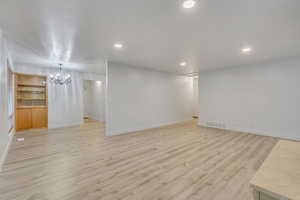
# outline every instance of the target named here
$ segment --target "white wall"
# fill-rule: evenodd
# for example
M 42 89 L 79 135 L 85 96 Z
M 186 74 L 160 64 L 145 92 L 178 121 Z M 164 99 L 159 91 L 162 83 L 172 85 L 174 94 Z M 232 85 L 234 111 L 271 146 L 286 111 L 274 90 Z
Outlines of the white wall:
M 85 87 L 84 94 L 84 105 L 85 117 L 87 117 L 100 121 L 104 122 L 105 120 L 105 82 L 102 80 L 95 81 L 93 80 L 85 80 L 84 83 L 84 89 Z
M 93 77 L 96 75 L 88 75 L 87 73 L 83 74 L 78 72 L 74 72 L 68 71 L 72 76 L 72 84 L 67 86 L 56 85 L 48 81 L 48 128 L 55 128 L 79 125 L 83 123 L 83 78 L 89 77 Z M 24 65 L 17 65 L 13 68 L 15 72 L 31 74 L 44 75 L 48 75 L 56 71 L 56 70 L 49 68 L 36 67 L 32 67 Z
M 78 72 L 69 72 L 72 77 L 72 83 L 69 85 L 56 85 L 52 83 L 48 80 L 48 128 L 58 128 L 63 127 L 74 126 L 79 125 L 83 123 L 83 104 L 82 93 L 83 91 L 81 74 Z M 51 73 L 58 71 L 53 69 L 47 68 L 32 67 L 23 65 L 16 65 L 13 70 L 16 72 L 29 74 L 44 75 L 48 76 Z
M 15 100 L 14 102 L 15 96 L 15 84 L 14 86 L 15 81 L 15 77 L 12 71 L 11 65 L 9 61 L 8 63 L 7 76 L 7 86 L 8 104 L 8 114 L 9 122 L 8 126 L 10 133 L 12 133 L 16 130 L 14 128 L 15 126 L 15 114 Z
M 10 133 L 9 135 L 9 126 L 10 122 L 9 117 L 12 113 L 9 114 L 8 109 L 8 62 L 7 64 L 8 56 L 8 51 L 4 37 L 3 37 L 0 29 L 0 172 L 4 162 L 9 146 L 10 143 L 13 137 L 13 131 L 11 135 Z
M 94 119 L 104 122 L 105 120 L 105 83 L 102 79 L 102 81 L 92 81 L 91 88 L 92 92 L 91 93 L 91 103 L 92 107 L 91 118 Z
M 198 81 L 198 77 L 194 77 L 193 80 L 193 116 L 198 116 L 199 102 L 199 94 Z
M 91 88 L 91 82 L 93 81 L 85 80 L 83 82 L 83 100 L 84 116 L 85 118 L 89 118 L 92 116 L 90 116 L 92 111 L 91 100 L 92 91 Z
M 183 121 L 190 120 L 193 114 L 192 108 L 193 96 L 193 83 L 192 78 L 154 71 L 147 70 L 118 64 L 108 63 L 107 76 L 107 96 L 106 135 L 112 135 L 121 134 L 129 132 L 171 124 Z
M 291 60 L 282 62 L 240 67 L 226 69 L 201 73 L 199 79 L 199 114 L 200 118 L 199 125 L 205 125 L 209 122 L 224 123 L 226 129 L 236 130 L 258 134 L 291 139 L 300 140 L 300 92 L 299 88 L 300 84 L 300 60 Z

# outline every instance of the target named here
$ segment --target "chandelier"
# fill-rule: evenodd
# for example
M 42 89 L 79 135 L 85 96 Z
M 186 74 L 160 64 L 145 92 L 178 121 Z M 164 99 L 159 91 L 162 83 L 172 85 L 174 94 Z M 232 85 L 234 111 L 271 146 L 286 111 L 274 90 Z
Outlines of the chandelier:
M 59 72 L 52 74 L 49 75 L 50 81 L 58 85 L 64 85 L 64 84 L 66 85 L 71 83 L 72 82 L 71 77 L 71 75 L 63 71 L 62 70 L 62 64 L 59 64 Z

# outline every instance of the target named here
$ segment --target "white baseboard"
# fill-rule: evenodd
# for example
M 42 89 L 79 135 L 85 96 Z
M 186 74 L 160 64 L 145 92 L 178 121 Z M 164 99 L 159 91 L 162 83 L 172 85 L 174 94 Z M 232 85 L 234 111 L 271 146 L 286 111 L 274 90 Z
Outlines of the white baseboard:
M 14 129 L 9 135 L 9 139 L 4 151 L 2 157 L 0 159 L 0 172 L 2 171 L 3 167 L 4 164 L 9 150 L 14 137 L 15 131 Z
M 106 136 L 112 136 L 126 134 L 134 132 L 139 131 L 155 128 L 159 128 L 162 127 L 176 124 L 189 121 L 193 119 L 183 119 L 185 120 L 172 121 L 174 122 L 161 123 L 156 125 L 148 126 L 133 128 L 125 130 L 106 130 Z
M 89 118 L 97 121 L 103 122 L 106 120 L 102 117 L 100 117 L 91 115 Z
M 67 127 L 78 126 L 82 125 L 84 122 L 82 121 L 80 122 L 74 122 L 68 123 L 54 124 L 49 124 L 48 128 L 51 129 L 63 128 Z
M 289 137 L 283 136 L 274 135 L 274 134 L 262 131 L 260 131 L 255 129 L 251 129 L 235 128 L 230 127 L 228 128 L 218 128 L 209 126 L 205 123 L 203 123 L 199 122 L 198 125 L 199 126 L 210 128 L 212 128 L 224 130 L 240 132 L 253 134 L 256 135 L 271 137 L 281 139 L 289 140 L 300 141 L 300 138 Z

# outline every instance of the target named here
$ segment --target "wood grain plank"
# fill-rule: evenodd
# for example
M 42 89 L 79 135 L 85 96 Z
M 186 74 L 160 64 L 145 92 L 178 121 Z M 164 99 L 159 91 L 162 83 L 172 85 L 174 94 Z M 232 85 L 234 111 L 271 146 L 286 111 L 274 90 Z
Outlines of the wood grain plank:
M 3 170 L 0 174 L 0 199 L 7 200 L 96 200 L 101 199 L 109 200 L 121 199 L 128 200 L 137 199 L 162 200 L 172 199 L 176 200 L 185 199 L 225 200 L 229 199 L 242 200 L 252 200 L 252 192 L 249 186 L 249 182 L 276 142 L 275 138 L 259 136 L 243 133 L 206 128 L 197 126 L 195 121 L 154 129 L 142 131 L 120 136 L 108 137 L 103 136 L 105 125 L 94 121 L 90 121 L 82 126 L 47 130 L 33 130 L 17 133 L 15 137 L 25 137 L 24 143 L 14 141 L 10 150 Z

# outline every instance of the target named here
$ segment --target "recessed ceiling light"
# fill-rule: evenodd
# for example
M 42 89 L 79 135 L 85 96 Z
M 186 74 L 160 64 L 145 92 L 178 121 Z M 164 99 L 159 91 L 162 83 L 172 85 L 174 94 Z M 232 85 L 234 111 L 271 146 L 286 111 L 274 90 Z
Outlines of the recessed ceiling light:
M 194 0 L 185 0 L 182 5 L 184 9 L 185 7 L 187 9 L 192 8 L 196 5 L 196 1 Z
M 244 53 L 250 53 L 252 50 L 252 48 L 248 47 L 244 47 L 246 48 L 242 48 L 241 51 Z
M 123 48 L 123 44 L 119 43 L 115 43 L 114 46 L 114 47 L 118 49 L 122 49 Z
M 180 63 L 180 66 L 184 67 L 185 65 L 186 67 L 187 63 L 183 61 L 183 62 Z

